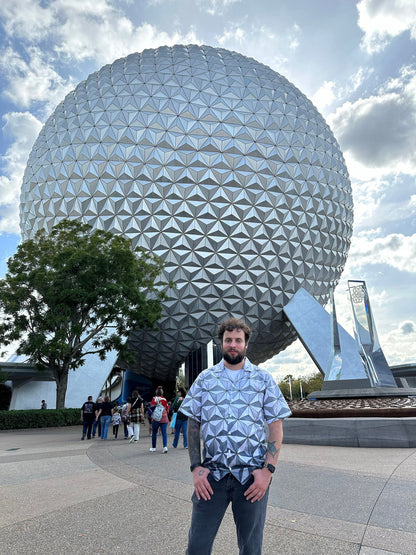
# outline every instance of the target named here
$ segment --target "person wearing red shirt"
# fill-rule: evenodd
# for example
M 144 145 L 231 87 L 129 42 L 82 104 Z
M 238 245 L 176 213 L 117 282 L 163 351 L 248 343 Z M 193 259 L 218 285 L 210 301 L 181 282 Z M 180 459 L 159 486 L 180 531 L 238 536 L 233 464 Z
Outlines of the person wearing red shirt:
M 159 421 L 152 419 L 152 446 L 150 449 L 151 453 L 156 451 L 157 434 L 160 427 L 161 430 L 163 443 L 163 453 L 167 453 L 168 450 L 167 445 L 167 428 L 169 421 L 168 415 L 169 405 L 167 401 L 163 395 L 163 388 L 159 385 L 155 393 L 156 393 L 151 402 L 151 407 L 155 408 L 158 403 L 163 406 L 163 411 L 161 420 Z

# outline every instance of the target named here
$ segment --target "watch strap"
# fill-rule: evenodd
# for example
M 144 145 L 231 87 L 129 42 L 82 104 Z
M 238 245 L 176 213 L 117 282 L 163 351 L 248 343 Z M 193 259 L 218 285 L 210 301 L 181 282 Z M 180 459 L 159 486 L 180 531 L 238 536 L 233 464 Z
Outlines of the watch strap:
M 268 469 L 272 474 L 274 473 L 276 469 L 275 466 L 269 463 L 267 464 L 265 463 L 263 467 Z

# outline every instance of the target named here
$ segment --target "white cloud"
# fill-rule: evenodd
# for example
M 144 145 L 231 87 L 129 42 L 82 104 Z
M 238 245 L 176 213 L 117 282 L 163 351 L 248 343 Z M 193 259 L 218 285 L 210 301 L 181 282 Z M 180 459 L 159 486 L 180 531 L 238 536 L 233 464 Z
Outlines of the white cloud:
M 0 176 L 0 232 L 19 233 L 18 216 L 18 206 L 21 184 L 28 157 L 32 146 L 41 128 L 41 122 L 28 112 L 21 113 L 13 112 L 3 116 L 5 124 L 2 130 L 5 137 L 12 141 L 3 158 L 4 175 Z
M 375 264 L 384 264 L 403 272 L 416 273 L 416 234 L 406 236 L 400 233 L 391 234 L 384 237 L 379 237 L 375 236 L 378 231 L 374 230 L 369 233 L 363 232 L 353 237 L 349 255 L 349 262 L 357 274 L 364 265 Z
M 330 107 L 345 101 L 347 99 L 360 87 L 365 80 L 369 78 L 373 71 L 371 68 L 365 68 L 359 67 L 355 72 L 342 83 L 334 81 L 324 81 L 323 83 L 315 93 L 310 96 L 311 100 L 321 113 L 325 114 L 325 117 L 333 118 L 335 116 L 328 113 Z
M 0 234 L 5 233 L 11 233 L 20 234 L 19 221 L 19 209 L 18 205 L 19 195 L 18 192 L 13 202 L 4 207 L 3 201 L 0 205 Z M 4 184 L 2 178 L 0 185 L 0 192 L 2 189 Z M 14 187 L 14 184 L 11 184 L 11 187 Z M 15 189 L 12 190 L 15 192 Z
M 265 362 L 260 364 L 261 368 L 269 371 L 277 382 L 281 381 L 286 375 L 291 374 L 296 378 L 300 376 L 309 376 L 318 372 L 318 369 L 299 340 L 298 340 L 283 351 Z
M 401 322 L 387 333 L 383 338 L 383 342 L 386 345 L 383 350 L 389 363 L 396 365 L 410 362 L 414 362 L 416 355 L 416 322 L 410 320 Z M 389 361 L 394 361 L 393 363 Z
M 247 56 L 252 57 L 254 52 L 256 59 L 269 66 L 280 73 L 287 63 L 292 51 L 297 48 L 300 43 L 301 30 L 298 25 L 294 24 L 278 33 L 266 25 L 253 25 L 248 22 L 238 24 L 234 23 L 227 25 L 221 33 L 215 37 L 219 45 L 230 50 L 235 50 Z
M 245 37 L 245 31 L 239 26 L 233 26 L 227 30 L 217 39 L 219 44 L 222 46 L 227 44 L 232 41 L 236 42 L 241 43 Z
M 70 78 L 68 81 L 63 78 L 55 71 L 46 58 L 46 56 L 39 48 L 33 47 L 28 47 L 26 54 L 27 61 L 19 54 L 10 48 L 8 48 L 1 53 L 1 58 L 0 66 L 9 83 L 8 87 L 4 92 L 5 96 L 12 100 L 16 105 L 22 108 L 30 108 L 34 102 L 46 102 L 43 111 L 47 116 L 57 104 L 68 92 L 74 88 L 74 83 Z
M 345 102 L 334 114 L 328 115 L 328 120 L 344 152 L 351 175 L 364 180 L 370 176 L 394 173 L 400 173 L 416 174 L 416 135 L 414 131 L 416 123 L 416 68 L 403 68 L 400 78 L 385 84 L 380 90 L 380 94 L 374 95 L 367 98 L 361 98 L 354 102 Z
M 111 63 L 116 59 L 137 51 L 141 51 L 146 48 L 152 48 L 162 45 L 172 45 L 178 43 L 199 43 L 192 28 L 185 34 L 174 31 L 170 33 L 159 30 L 154 26 L 146 22 L 136 27 L 132 23 L 130 19 L 118 13 L 104 1 L 98 2 L 101 9 L 97 11 L 97 1 L 89 5 L 79 4 L 79 9 L 70 13 L 63 10 L 65 17 L 59 33 L 61 39 L 55 49 L 62 56 L 79 61 L 93 59 L 99 64 Z
M 400 174 L 396 176 L 388 176 L 381 179 L 377 178 L 353 182 L 354 202 L 354 228 L 356 233 L 369 228 L 382 228 L 380 235 L 386 235 L 405 226 L 409 234 L 416 229 L 414 225 L 416 221 L 416 195 L 411 195 L 416 186 L 416 177 Z
M 6 32 L 9 36 L 13 36 L 31 40 L 29 41 L 39 40 L 43 38 L 53 24 L 54 14 L 54 10 L 49 6 L 43 7 L 41 3 L 33 0 L 15 0 L 0 3 L 0 17 L 2 17 L 4 27 Z
M 100 66 L 106 63 L 111 63 L 117 58 L 148 48 L 179 43 L 200 43 L 191 27 L 185 35 L 175 31 L 167 33 L 145 22 L 137 26 L 108 0 L 56 0 L 42 9 L 38 3 L 31 7 L 32 3 L 27 0 L 15 0 L 0 8 L 5 30 L 12 41 L 18 39 L 19 55 L 10 48 L 3 53 L 4 63 L 2 69 L 10 84 L 9 89 L 5 91 L 11 98 L 14 94 L 23 107 L 28 107 L 31 100 L 45 99 L 45 91 L 68 87 L 57 72 L 57 62 L 69 64 L 74 61 L 92 60 Z
M 292 27 L 289 31 L 289 50 L 294 51 L 299 47 L 300 43 L 301 30 L 300 26 L 295 23 L 294 23 Z
M 241 0 L 197 0 L 197 5 L 201 10 L 206 12 L 211 15 L 223 15 L 227 8 L 236 3 L 241 2 Z
M 336 96 L 334 91 L 335 87 L 335 82 L 331 81 L 325 81 L 322 85 L 311 98 L 311 100 L 316 107 L 317 107 L 320 112 L 323 108 L 331 104 L 335 100 Z
M 364 36 L 362 42 L 362 48 L 371 54 L 383 50 L 392 38 L 396 37 L 405 31 L 409 31 L 412 39 L 416 39 L 416 12 L 414 0 L 361 0 L 357 5 L 359 15 L 358 22 L 359 27 L 364 31 Z

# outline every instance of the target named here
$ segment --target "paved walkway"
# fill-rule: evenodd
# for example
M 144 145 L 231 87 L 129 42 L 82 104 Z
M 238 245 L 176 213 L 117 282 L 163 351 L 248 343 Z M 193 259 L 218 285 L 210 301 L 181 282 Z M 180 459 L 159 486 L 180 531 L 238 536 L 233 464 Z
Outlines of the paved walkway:
M 159 555 L 184 554 L 191 509 L 192 484 L 187 451 L 180 447 L 162 455 L 160 437 L 157 453 L 149 453 L 150 440 L 143 426 L 139 444 L 131 444 L 121 439 L 80 441 L 81 427 L 0 432 L 0 554 L 130 554 Z M 395 553 L 414 555 L 416 551 L 416 449 L 385 449 L 284 445 L 271 489 L 264 539 L 264 555 L 378 554 Z M 238 551 L 231 513 L 227 513 L 214 546 L 214 555 L 236 555 Z

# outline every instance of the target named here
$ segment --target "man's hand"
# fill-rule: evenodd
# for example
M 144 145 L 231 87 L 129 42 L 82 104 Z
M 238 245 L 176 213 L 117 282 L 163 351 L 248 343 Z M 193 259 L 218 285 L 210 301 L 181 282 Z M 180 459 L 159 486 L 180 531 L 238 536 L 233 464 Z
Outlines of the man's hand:
M 206 501 L 211 499 L 211 495 L 213 495 L 213 491 L 211 486 L 208 480 L 208 476 L 210 472 L 209 469 L 205 468 L 201 466 L 199 466 L 194 469 L 192 473 L 195 492 L 198 500 L 202 499 Z
M 245 492 L 244 494 L 247 500 L 253 503 L 262 499 L 266 492 L 269 486 L 271 479 L 272 475 L 269 470 L 265 468 L 260 468 L 262 469 L 257 469 L 252 472 L 253 478 L 254 476 L 254 481 Z

